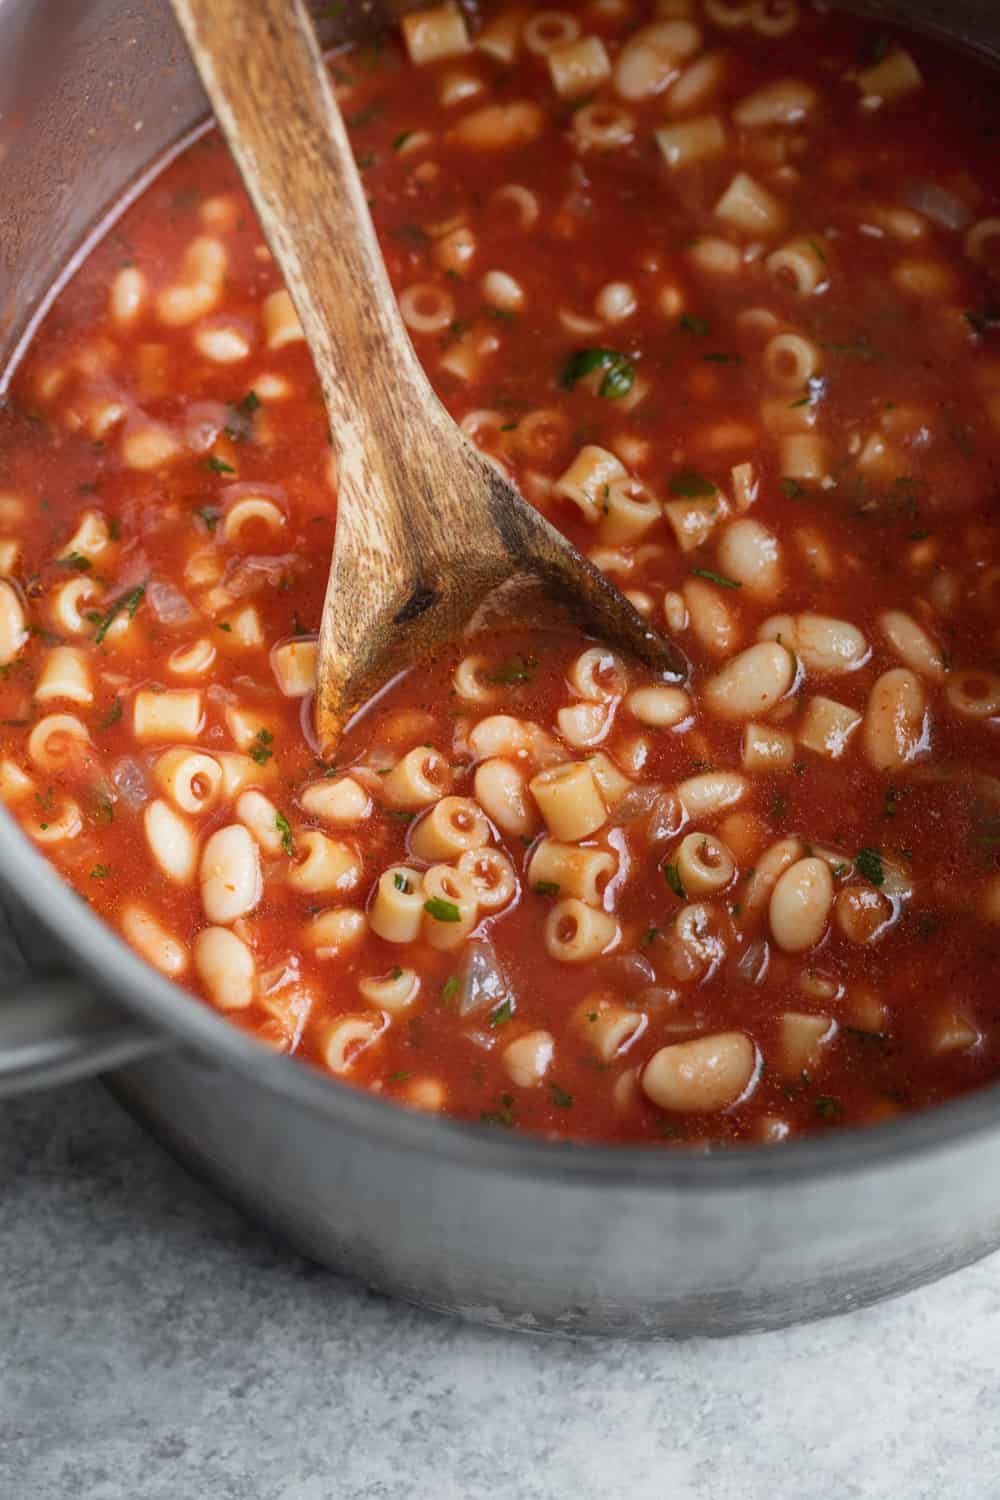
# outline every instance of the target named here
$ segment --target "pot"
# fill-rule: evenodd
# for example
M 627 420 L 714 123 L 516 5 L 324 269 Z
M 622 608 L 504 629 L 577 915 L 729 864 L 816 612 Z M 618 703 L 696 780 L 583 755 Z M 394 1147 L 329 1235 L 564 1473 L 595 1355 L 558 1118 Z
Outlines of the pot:
M 0 813 L 0 873 L 13 923 L 36 974 L 0 1000 L 0 1094 L 102 1071 L 113 1093 L 184 1163 L 312 1258 L 426 1306 L 514 1329 L 615 1335 L 722 1334 L 777 1326 L 849 1309 L 905 1290 L 972 1261 L 1000 1243 L 1000 1133 L 994 1089 L 880 1127 L 770 1148 L 738 1148 L 712 1155 L 553 1143 L 404 1111 L 269 1051 L 144 965 L 59 879 L 5 813 Z M 0 368 L 10 369 L 45 305 L 116 205 L 138 192 L 165 155 L 182 147 L 207 109 L 164 0 L 0 0 Z M 1000 57 L 1000 14 L 989 0 L 886 0 L 874 8 Z M 374 33 L 397 5 L 366 0 L 323 22 L 325 42 Z

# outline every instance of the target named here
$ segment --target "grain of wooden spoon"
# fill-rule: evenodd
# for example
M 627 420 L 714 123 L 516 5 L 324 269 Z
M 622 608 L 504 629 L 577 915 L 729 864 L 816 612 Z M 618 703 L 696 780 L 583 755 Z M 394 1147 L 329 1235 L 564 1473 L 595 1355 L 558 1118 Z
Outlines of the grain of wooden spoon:
M 434 394 L 413 352 L 387 276 L 343 122 L 303 0 L 170 0 L 301 322 L 322 388 L 339 462 L 336 537 L 319 637 L 315 724 L 321 750 L 329 754 L 349 717 L 397 672 L 426 658 L 463 630 L 502 584 L 510 598 L 510 622 L 542 626 L 567 612 L 594 635 L 633 654 L 668 681 L 684 680 L 688 666 L 677 647 L 650 628 L 608 580 L 573 548 L 466 439 Z M 542 586 L 531 595 L 515 596 L 509 583 L 529 576 Z

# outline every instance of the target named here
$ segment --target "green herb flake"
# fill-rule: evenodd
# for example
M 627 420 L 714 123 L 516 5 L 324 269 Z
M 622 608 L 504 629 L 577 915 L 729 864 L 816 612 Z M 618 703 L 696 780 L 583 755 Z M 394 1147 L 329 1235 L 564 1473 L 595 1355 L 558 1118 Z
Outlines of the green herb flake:
M 498 1005 L 491 1013 L 489 1019 L 489 1025 L 491 1029 L 495 1029 L 511 1020 L 514 1014 L 514 1005 L 511 999 L 507 998 Z
M 842 1104 L 832 1096 L 820 1095 L 814 1101 L 815 1112 L 819 1117 L 827 1119 L 834 1119 L 839 1117 L 844 1113 Z
M 79 572 L 86 572 L 91 570 L 93 565 L 91 559 L 75 551 L 71 552 L 56 560 L 60 567 Z
M 258 765 L 263 766 L 271 759 L 273 752 L 269 747 L 273 742 L 273 734 L 264 728 L 257 732 L 255 744 L 250 748 L 249 753 L 251 757 Z
M 217 622 L 217 628 L 224 633 L 232 633 L 232 624 L 228 622 Z
M 553 1105 L 559 1108 L 570 1108 L 573 1104 L 573 1095 L 563 1089 L 556 1083 L 552 1082 L 549 1086 Z
M 436 921 L 447 923 L 458 923 L 461 919 L 461 913 L 459 907 L 453 902 L 440 897 L 432 897 L 424 903 L 423 910 Z
M 395 137 L 392 143 L 392 149 L 397 152 L 403 149 L 407 142 L 411 140 L 416 132 L 412 130 L 404 130 Z
M 406 823 L 413 821 L 415 814 L 414 812 L 394 809 L 383 809 L 384 815 L 395 821 Z
M 884 811 L 886 817 L 891 818 L 895 817 L 900 799 L 902 794 L 895 787 L 891 786 L 886 789 Z
M 863 847 L 858 853 L 854 861 L 854 868 L 860 876 L 874 886 L 881 887 L 884 883 L 885 878 L 882 857 L 878 850 L 870 847 Z
M 295 851 L 292 830 L 288 820 L 282 812 L 276 812 L 275 827 L 281 837 L 282 849 L 287 856 L 292 857 Z
M 214 533 L 221 517 L 221 512 L 218 508 L 212 507 L 203 507 L 196 510 L 195 514 L 201 518 L 210 533 Z
M 387 1075 L 387 1081 L 392 1082 L 408 1080 L 412 1075 L 410 1071 L 406 1070 L 400 1070 Z
M 501 1126 L 508 1129 L 512 1128 L 514 1124 L 514 1100 L 512 1094 L 505 1093 L 500 1096 L 499 1107 L 495 1110 L 482 1110 L 480 1116 L 480 1120 L 485 1123 Z
M 702 356 L 704 362 L 720 364 L 744 364 L 743 356 L 720 351 L 708 353 Z
M 659 934 L 659 928 L 654 925 L 650 925 L 645 931 L 642 936 L 641 941 L 642 946 L 650 946 Z
M 602 397 L 615 399 L 625 395 L 632 388 L 635 373 L 633 363 L 621 352 L 606 348 L 591 348 L 579 351 L 570 358 L 564 368 L 561 379 L 562 387 L 572 389 L 578 381 L 595 370 L 602 369 L 606 372 L 597 393 Z
M 203 462 L 202 467 L 211 472 L 222 475 L 233 475 L 237 472 L 235 468 L 214 454 L 210 454 Z
M 685 498 L 699 498 L 714 497 L 718 492 L 716 486 L 695 470 L 689 468 L 680 470 L 670 477 L 668 488 L 671 494 Z
M 556 897 L 560 891 L 560 884 L 550 881 L 537 881 L 534 886 L 535 891 L 538 895 Z
M 691 570 L 693 576 L 699 577 L 726 589 L 738 589 L 742 587 L 742 583 L 731 579 L 707 569 L 696 568 Z
M 677 866 L 669 863 L 663 866 L 663 871 L 667 884 L 677 897 L 682 900 L 686 900 L 686 894 Z
M 794 478 L 789 477 L 785 477 L 780 480 L 780 487 L 782 491 L 788 498 L 795 499 L 801 498 L 806 492 L 802 484 Z
M 832 874 L 834 878 L 841 878 L 848 873 L 850 867 L 845 863 L 839 863 L 832 867 Z
M 146 591 L 146 582 L 117 598 L 102 619 L 93 642 L 98 645 L 102 643 L 115 619 L 123 610 L 127 611 L 129 621 L 133 619 L 141 603 Z
M 105 715 L 98 723 L 97 727 L 100 732 L 110 728 L 122 719 L 122 704 L 120 699 L 116 699 Z
M 458 991 L 459 987 L 459 981 L 457 976 L 451 975 L 442 985 L 440 991 L 440 998 L 443 1005 L 447 1006 L 451 1003 Z
M 511 685 L 530 681 L 534 671 L 538 664 L 537 659 L 530 656 L 516 656 L 502 663 L 493 673 L 486 676 L 485 681 L 490 684 Z
M 103 864 L 97 864 L 90 872 L 90 878 L 101 880 L 107 878 L 110 873 L 109 867 Z
M 679 325 L 682 330 L 696 337 L 703 337 L 709 333 L 709 324 L 705 319 L 689 314 L 683 314 L 679 321 Z

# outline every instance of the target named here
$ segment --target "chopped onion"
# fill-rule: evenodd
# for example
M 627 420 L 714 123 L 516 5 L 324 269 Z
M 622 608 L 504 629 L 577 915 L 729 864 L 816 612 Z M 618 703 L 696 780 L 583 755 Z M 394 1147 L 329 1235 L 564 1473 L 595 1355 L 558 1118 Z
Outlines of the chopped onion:
M 502 969 L 492 944 L 488 939 L 481 939 L 470 945 L 466 962 L 460 977 L 458 1004 L 459 1013 L 464 1016 L 488 1007 L 492 1008 L 511 994 L 511 987 Z
M 147 601 L 159 621 L 165 624 L 185 624 L 197 619 L 197 612 L 185 596 L 170 582 L 153 578 L 147 586 L 146 597 Z
M 616 824 L 630 822 L 649 813 L 652 809 L 662 790 L 659 784 L 651 783 L 631 787 L 616 803 L 612 812 L 611 821 Z
M 256 591 L 266 584 L 277 586 L 283 578 L 301 570 L 304 560 L 299 554 L 289 552 L 273 556 L 261 555 L 250 555 L 237 560 L 228 571 L 222 583 L 234 600 Z
M 639 953 L 634 951 L 609 956 L 597 960 L 594 967 L 601 980 L 619 986 L 630 994 L 637 990 L 656 984 L 656 973 L 650 961 Z
M 963 201 L 937 184 L 920 178 L 907 184 L 903 188 L 901 195 L 907 206 L 922 214 L 939 226 L 951 230 L 961 230 L 972 221 L 973 215 Z
M 111 772 L 111 779 L 122 799 L 131 809 L 136 810 L 145 804 L 149 797 L 149 790 L 144 773 L 139 763 L 130 757 L 126 757 L 116 763 Z
M 647 839 L 652 844 L 662 843 L 674 837 L 679 831 L 685 820 L 685 813 L 679 798 L 672 791 L 661 791 L 652 808 L 647 828 Z
M 770 953 L 768 942 L 761 939 L 749 944 L 736 962 L 735 969 L 740 978 L 749 984 L 757 986 L 764 982 L 769 965 Z

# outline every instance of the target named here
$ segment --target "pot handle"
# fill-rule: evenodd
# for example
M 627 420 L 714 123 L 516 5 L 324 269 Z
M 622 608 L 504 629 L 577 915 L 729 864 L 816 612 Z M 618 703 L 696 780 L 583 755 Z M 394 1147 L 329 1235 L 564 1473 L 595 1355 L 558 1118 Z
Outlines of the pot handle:
M 83 979 L 61 972 L 34 974 L 11 993 L 0 997 L 0 1098 L 99 1074 L 159 1051 L 170 1045 L 170 1038 L 150 1031 L 95 994 Z

